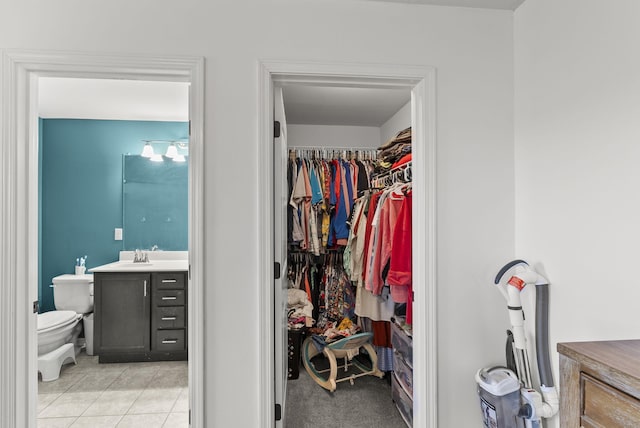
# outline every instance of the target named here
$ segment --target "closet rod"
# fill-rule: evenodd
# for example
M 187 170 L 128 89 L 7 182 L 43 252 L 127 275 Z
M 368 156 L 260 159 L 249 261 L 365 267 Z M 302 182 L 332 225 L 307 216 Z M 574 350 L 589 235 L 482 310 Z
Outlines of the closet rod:
M 412 170 L 412 161 L 409 161 L 406 163 L 398 166 L 389 170 L 389 171 L 376 175 L 371 178 L 372 183 L 375 183 L 373 187 L 379 187 L 380 182 L 386 180 L 386 179 L 395 177 L 398 173 L 402 172 L 405 174 L 404 176 L 409 182 Z M 407 176 L 407 172 L 410 174 Z
M 316 150 L 339 151 L 370 151 L 375 152 L 378 150 L 375 148 L 368 148 L 346 147 L 336 147 L 320 146 L 298 147 L 290 146 L 287 150 Z
M 324 158 L 328 156 L 348 157 L 352 159 L 354 154 L 358 159 L 363 155 L 366 159 L 377 160 L 378 149 L 343 148 L 339 147 L 289 147 L 288 150 L 291 156 L 292 152 L 297 157 L 310 157 L 317 156 L 321 158 Z

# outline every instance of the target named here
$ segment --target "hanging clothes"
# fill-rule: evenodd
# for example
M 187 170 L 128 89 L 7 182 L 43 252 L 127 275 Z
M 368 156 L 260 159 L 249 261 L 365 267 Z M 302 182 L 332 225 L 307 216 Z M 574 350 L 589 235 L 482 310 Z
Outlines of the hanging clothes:
M 325 254 L 328 250 L 346 246 L 349 238 L 349 226 L 347 222 L 359 193 L 368 189 L 368 178 L 374 166 L 373 160 L 359 159 L 360 153 L 345 152 L 339 155 L 326 156 L 319 150 L 309 149 L 298 155 L 298 150 L 290 150 L 288 174 L 289 185 L 288 240 L 291 249 L 307 251 L 315 255 Z

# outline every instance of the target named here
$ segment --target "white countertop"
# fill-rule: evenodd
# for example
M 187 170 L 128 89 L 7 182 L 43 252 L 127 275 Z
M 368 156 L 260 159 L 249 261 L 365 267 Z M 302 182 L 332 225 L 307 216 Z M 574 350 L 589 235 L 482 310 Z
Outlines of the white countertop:
M 146 251 L 149 261 L 148 263 L 134 263 L 133 258 L 134 252 L 130 251 L 120 251 L 120 260 L 114 262 L 89 269 L 90 272 L 156 272 L 179 271 L 188 271 L 188 251 Z

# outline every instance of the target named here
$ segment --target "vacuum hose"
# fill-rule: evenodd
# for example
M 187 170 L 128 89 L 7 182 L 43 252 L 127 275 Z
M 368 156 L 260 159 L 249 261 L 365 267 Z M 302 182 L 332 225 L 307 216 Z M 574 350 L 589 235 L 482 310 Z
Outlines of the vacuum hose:
M 536 344 L 537 362 L 541 385 L 540 388 L 543 399 L 542 407 L 538 409 L 539 416 L 545 418 L 552 418 L 559 410 L 559 399 L 557 390 L 554 385 L 550 360 L 549 345 L 548 321 L 549 313 L 549 284 L 536 284 Z
M 535 331 L 536 329 L 536 347 L 537 361 L 541 384 L 547 387 L 553 387 L 554 384 L 550 360 L 549 343 L 549 284 L 536 284 L 536 314 L 535 318 L 536 322 Z

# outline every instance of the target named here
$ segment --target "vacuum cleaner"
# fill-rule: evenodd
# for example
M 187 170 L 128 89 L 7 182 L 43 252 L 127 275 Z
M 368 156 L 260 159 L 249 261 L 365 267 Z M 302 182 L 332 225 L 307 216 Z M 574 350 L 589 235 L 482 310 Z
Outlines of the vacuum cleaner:
M 549 351 L 548 326 L 549 285 L 547 280 L 522 260 L 514 260 L 501 268 L 493 282 L 506 300 L 511 327 L 507 332 L 506 359 L 506 367 L 500 366 L 480 369 L 475 375 L 485 428 L 542 428 L 542 419 L 552 418 L 559 410 L 559 398 L 553 379 Z M 535 285 L 536 303 L 535 326 L 537 366 L 540 379 L 539 391 L 535 389 L 532 383 L 530 364 L 527 350 L 524 323 L 524 314 L 521 301 L 521 291 L 528 285 Z M 514 272 L 504 284 L 502 279 L 509 272 Z

